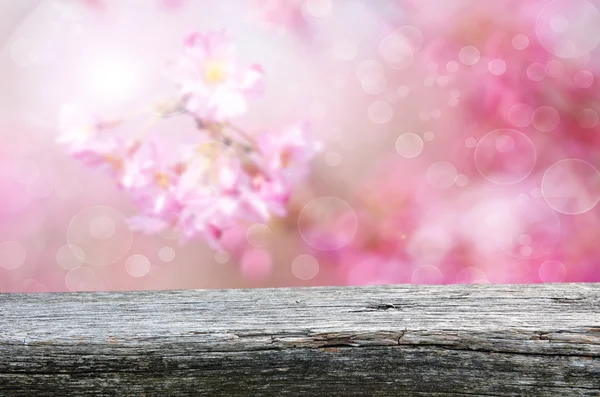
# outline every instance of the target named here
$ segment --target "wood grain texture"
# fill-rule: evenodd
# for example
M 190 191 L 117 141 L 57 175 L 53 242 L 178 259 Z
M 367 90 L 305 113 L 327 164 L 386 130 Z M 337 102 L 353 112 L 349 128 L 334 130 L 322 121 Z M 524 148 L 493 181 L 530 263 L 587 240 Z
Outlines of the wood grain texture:
M 525 285 L 388 286 L 281 289 L 39 294 L 0 294 L 0 396 L 288 396 L 600 396 L 600 285 L 593 284 Z

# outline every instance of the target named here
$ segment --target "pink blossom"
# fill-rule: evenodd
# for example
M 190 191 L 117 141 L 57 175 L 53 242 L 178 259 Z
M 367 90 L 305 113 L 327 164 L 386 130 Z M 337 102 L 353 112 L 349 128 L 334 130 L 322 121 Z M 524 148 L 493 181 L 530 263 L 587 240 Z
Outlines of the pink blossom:
M 91 167 L 103 169 L 113 175 L 121 171 L 124 159 L 137 150 L 137 144 L 133 142 L 128 142 L 111 134 L 109 130 L 117 124 L 102 122 L 83 109 L 73 105 L 64 105 L 59 116 L 59 128 L 60 134 L 57 139 L 57 143 L 64 145 L 74 158 Z
M 162 214 L 173 210 L 177 205 L 177 201 L 175 197 L 174 190 L 179 182 L 180 172 L 176 164 L 165 162 L 165 154 L 161 152 L 156 143 L 148 143 L 133 155 L 125 159 L 122 172 L 118 182 L 121 188 L 125 190 L 132 196 L 134 200 L 143 211 L 152 214 Z
M 186 105 L 186 109 L 198 118 L 206 122 L 212 121 L 221 122 L 244 115 L 247 111 L 247 99 L 262 91 L 263 73 L 262 69 L 259 65 L 241 66 L 237 63 L 235 47 L 224 30 L 208 32 L 207 34 L 195 33 L 188 36 L 185 41 L 184 55 L 171 66 L 171 74 L 180 87 L 182 97 Z
M 269 157 L 268 166 L 269 170 L 282 176 L 285 181 L 291 182 L 297 179 L 305 177 L 308 171 L 308 161 L 312 159 L 321 149 L 321 144 L 308 139 L 306 132 L 308 125 L 304 124 L 295 124 L 287 127 L 276 133 L 268 133 L 262 134 L 259 138 L 259 147 L 262 153 Z
M 229 118 L 241 115 L 247 111 L 247 98 L 260 92 L 262 87 L 262 71 L 260 66 L 241 67 L 236 63 L 234 47 L 224 31 L 215 31 L 205 34 L 196 33 L 187 37 L 185 44 L 185 55 L 171 71 L 180 87 L 183 103 L 199 130 L 197 142 L 185 145 L 165 146 L 159 139 L 150 142 L 146 139 L 128 141 L 118 136 L 113 123 L 102 122 L 92 115 L 77 107 L 66 107 L 60 115 L 60 141 L 75 158 L 95 167 L 108 167 L 118 187 L 131 197 L 140 212 L 129 220 L 131 229 L 152 234 L 168 229 L 180 230 L 181 243 L 200 236 L 216 248 L 225 232 L 250 222 L 266 222 L 273 216 L 285 216 L 293 184 L 299 182 L 308 173 L 309 163 L 320 147 L 307 137 L 308 125 L 300 124 L 262 134 L 257 138 L 228 122 Z

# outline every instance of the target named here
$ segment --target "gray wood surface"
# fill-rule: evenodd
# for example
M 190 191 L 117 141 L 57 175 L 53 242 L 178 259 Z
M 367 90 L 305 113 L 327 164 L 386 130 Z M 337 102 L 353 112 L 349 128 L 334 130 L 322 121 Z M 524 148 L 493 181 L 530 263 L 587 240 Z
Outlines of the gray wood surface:
M 600 396 L 600 285 L 594 284 L 387 286 L 280 289 L 40 294 L 0 294 L 0 397 L 13 396 L 345 396 Z

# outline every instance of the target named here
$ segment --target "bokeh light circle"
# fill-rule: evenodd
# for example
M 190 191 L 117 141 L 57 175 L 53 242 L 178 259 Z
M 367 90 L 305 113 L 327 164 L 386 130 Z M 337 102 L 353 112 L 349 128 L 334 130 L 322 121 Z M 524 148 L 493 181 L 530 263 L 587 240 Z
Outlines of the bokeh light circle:
M 481 175 L 492 182 L 499 184 L 513 184 L 522 181 L 533 171 L 537 158 L 536 151 L 532 141 L 524 134 L 516 130 L 510 129 L 499 129 L 486 134 L 478 143 L 474 152 L 476 166 Z
M 476 47 L 472 46 L 464 46 L 459 52 L 458 57 L 461 62 L 469 67 L 478 63 L 480 59 L 480 52 Z
M 362 85 L 370 86 L 374 86 L 380 83 L 381 80 L 384 80 L 385 76 L 385 70 L 383 66 L 379 62 L 372 60 L 365 60 L 358 65 L 356 69 L 356 75 L 358 79 Z
M 378 47 L 378 51 L 383 60 L 387 63 L 390 68 L 400 70 L 409 66 L 414 61 L 414 45 L 409 38 L 404 35 L 403 32 L 398 29 L 393 32 L 382 39 Z
M 83 210 L 73 217 L 67 229 L 67 242 L 71 245 L 78 246 L 83 252 L 85 256 L 85 262 L 94 265 L 108 265 L 114 263 L 126 255 L 131 246 L 133 238 L 133 234 L 129 227 L 126 217 L 120 212 L 113 208 L 105 206 L 93 206 Z
M 405 25 L 396 29 L 395 33 L 402 35 L 407 39 L 411 49 L 415 52 L 419 50 L 422 47 L 424 38 L 423 34 L 417 27 L 410 25 Z
M 529 79 L 535 82 L 538 82 L 544 79 L 547 75 L 546 66 L 540 63 L 533 63 L 528 66 L 526 73 Z
M 89 227 L 89 231 L 91 236 L 97 239 L 103 240 L 108 239 L 114 235 L 115 231 L 115 225 L 114 221 L 110 218 L 106 216 L 98 216 L 91 220 Z
M 361 85 L 366 94 L 374 95 L 378 94 L 384 91 L 387 86 L 387 82 L 385 78 L 383 78 L 372 84 L 362 83 L 361 84 Z
M 579 87 L 582 88 L 588 88 L 592 86 L 594 82 L 594 75 L 590 72 L 585 70 L 581 70 L 581 71 L 576 72 L 573 78 L 574 83 Z
M 465 146 L 468 148 L 472 149 L 476 147 L 478 142 L 478 140 L 477 139 L 473 137 L 468 137 L 470 138 L 465 139 Z
M 18 242 L 14 241 L 6 241 L 1 243 L 0 244 L 0 267 L 10 270 L 19 268 L 24 264 L 27 257 L 27 252 L 23 245 Z
M 520 34 L 518 34 L 513 37 L 512 42 L 513 47 L 518 50 L 522 50 L 526 49 L 529 45 L 529 39 L 526 35 Z
M 552 131 L 557 128 L 560 122 L 560 115 L 557 110 L 550 106 L 540 106 L 534 112 L 532 124 L 539 132 L 548 132 Z
M 463 174 L 458 174 L 455 181 L 456 186 L 463 187 L 469 184 L 469 179 L 467 175 Z
M 220 251 L 215 252 L 214 258 L 217 263 L 223 264 L 228 262 L 230 258 L 230 256 L 228 252 L 223 250 L 218 250 Z
M 505 61 L 501 59 L 492 59 L 488 64 L 488 69 L 491 74 L 496 75 L 498 76 L 503 74 L 506 72 L 507 66 Z
M 313 200 L 306 205 L 299 214 L 298 221 L 298 227 L 301 235 L 305 242 L 312 247 L 321 250 L 334 250 L 342 248 L 348 245 L 354 238 L 358 228 L 358 218 L 356 213 L 352 207 L 345 201 L 335 197 L 325 196 Z
M 414 270 L 412 274 L 412 284 L 440 284 L 442 280 L 442 274 L 438 267 L 431 265 L 421 265 Z
M 528 126 L 532 123 L 534 115 L 534 110 L 529 105 L 522 103 L 517 103 L 510 108 L 508 112 L 508 120 L 516 127 L 522 128 Z
M 449 82 L 449 80 L 448 76 L 439 76 L 438 78 L 437 76 L 436 83 L 439 85 L 437 86 L 443 87 L 447 86 Z
M 595 127 L 600 123 L 600 118 L 598 114 L 595 110 L 591 109 L 583 109 L 578 113 L 577 118 L 578 124 L 583 128 L 590 129 Z
M 451 163 L 443 161 L 439 161 L 430 165 L 427 170 L 426 175 L 427 180 L 430 185 L 436 188 L 441 189 L 445 189 L 451 187 L 455 183 L 457 175 L 457 171 L 455 167 Z
M 542 282 L 561 282 L 565 279 L 566 275 L 566 268 L 562 262 L 555 260 L 547 260 L 541 264 L 538 273 L 539 277 Z
M 469 267 L 464 269 L 457 273 L 455 280 L 456 284 L 484 284 L 489 283 L 486 275 L 484 271 L 476 267 Z
M 98 281 L 97 277 L 95 273 L 92 269 L 85 267 L 77 267 L 77 268 L 70 270 L 67 274 L 65 278 L 65 284 L 68 290 L 72 292 L 87 291 L 95 291 L 98 285 Z
M 464 218 L 463 229 L 466 237 L 471 240 L 481 249 L 493 253 L 499 249 L 516 258 L 525 259 L 536 258 L 551 253 L 558 242 L 561 234 L 561 225 L 560 220 L 556 212 L 542 201 L 525 197 L 498 194 L 493 195 L 476 203 Z
M 413 158 L 418 156 L 423 150 L 424 144 L 422 139 L 417 134 L 411 133 L 404 133 L 397 138 L 395 147 L 397 152 L 402 156 L 406 158 Z
M 77 246 L 73 245 L 65 245 L 58 249 L 56 256 L 56 260 L 59 266 L 67 270 L 71 270 L 76 268 L 82 266 L 85 261 L 85 254 L 81 248 Z
M 507 209 L 513 215 L 503 214 L 506 217 L 511 217 L 511 222 L 506 223 L 506 227 L 503 231 L 499 231 L 500 234 L 504 233 L 505 239 L 501 239 L 503 249 L 514 257 L 524 259 L 536 258 L 551 253 L 558 242 L 561 234 L 561 224 L 558 215 L 547 205 L 537 200 L 527 197 L 527 198 L 516 200 Z
M 571 158 L 559 161 L 555 163 L 546 170 L 542 179 L 541 185 L 542 195 L 545 201 L 556 211 L 560 213 L 572 215 L 582 214 L 590 210 L 597 205 L 600 200 L 600 172 L 591 164 L 584 160 Z
M 374 101 L 368 108 L 368 113 L 369 119 L 373 122 L 377 124 L 384 124 L 388 122 L 392 119 L 394 112 L 392 106 L 388 103 L 384 101 Z
M 564 66 L 563 65 L 560 61 L 556 60 L 547 61 L 546 68 L 547 75 L 554 78 L 558 77 L 562 74 L 564 70 Z
M 449 61 L 446 66 L 446 70 L 451 73 L 453 73 L 457 72 L 460 66 L 457 61 Z
M 319 263 L 317 259 L 311 255 L 304 254 L 298 256 L 292 261 L 291 268 L 292 272 L 298 279 L 305 280 L 309 280 L 313 278 L 318 274 L 319 270 Z
M 538 15 L 536 23 L 536 31 L 540 44 L 549 52 L 563 59 L 574 58 L 588 54 L 600 44 L 600 10 L 587 0 L 553 0 L 543 7 Z
M 141 254 L 134 254 L 127 259 L 125 263 L 125 268 L 128 274 L 132 276 L 137 278 L 142 277 L 148 274 L 150 270 L 151 264 L 149 259 L 145 256 Z
M 252 225 L 247 229 L 246 234 L 247 241 L 253 246 L 259 248 L 268 246 L 271 241 L 272 237 L 272 233 L 270 228 L 266 225 L 257 223 Z
M 172 262 L 175 258 L 176 254 L 175 250 L 171 247 L 162 247 L 158 252 L 158 256 L 161 261 L 166 262 Z

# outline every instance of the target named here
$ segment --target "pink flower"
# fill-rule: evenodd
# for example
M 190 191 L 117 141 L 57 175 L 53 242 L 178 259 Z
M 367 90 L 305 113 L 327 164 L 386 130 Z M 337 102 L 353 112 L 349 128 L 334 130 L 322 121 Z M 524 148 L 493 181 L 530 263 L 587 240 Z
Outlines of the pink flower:
M 235 55 L 235 48 L 224 30 L 210 32 L 206 34 L 196 33 L 192 34 L 186 38 L 185 43 L 184 55 L 172 66 L 171 71 L 175 80 L 179 84 L 182 96 L 188 111 L 205 122 L 223 122 L 245 114 L 247 110 L 247 98 L 262 92 L 263 72 L 260 66 L 254 65 L 243 67 L 237 63 Z
M 234 192 L 238 183 L 240 176 L 240 161 L 233 150 L 229 147 L 223 144 L 216 142 L 209 141 L 194 145 L 186 146 L 181 150 L 182 154 L 181 156 L 185 165 L 179 182 L 175 189 L 175 194 L 182 200 L 202 198 L 223 192 L 229 193 Z
M 114 175 L 121 171 L 124 159 L 128 157 L 137 150 L 137 144 L 129 143 L 110 134 L 110 128 L 114 127 L 117 123 L 102 122 L 80 107 L 72 105 L 64 105 L 59 116 L 59 128 L 60 134 L 57 139 L 57 143 L 65 145 L 73 157 L 88 166 L 102 169 Z
M 235 61 L 235 50 L 223 30 L 204 34 L 196 33 L 189 36 L 185 43 L 185 54 L 172 70 L 180 86 L 183 102 L 199 130 L 197 143 L 189 145 L 176 145 L 176 150 L 158 141 L 149 142 L 141 139 L 131 142 L 117 136 L 113 128 L 117 123 L 100 122 L 96 117 L 77 107 L 65 107 L 60 117 L 61 134 L 58 141 L 67 147 L 72 156 L 91 166 L 108 168 L 118 187 L 131 197 L 140 212 L 129 220 L 131 229 L 153 234 L 172 228 L 181 232 L 181 243 L 200 236 L 216 247 L 226 231 L 233 230 L 250 222 L 266 222 L 274 215 L 284 217 L 292 188 L 308 171 L 308 164 L 320 147 L 307 138 L 307 125 L 293 125 L 278 132 L 261 135 L 257 141 L 241 129 L 227 122 L 229 118 L 245 114 L 247 98 L 262 90 L 262 71 L 259 66 L 241 67 Z
M 180 171 L 178 166 L 165 161 L 165 155 L 155 143 L 150 143 L 140 149 L 132 156 L 125 159 L 122 173 L 118 181 L 120 187 L 127 191 L 134 199 L 137 204 L 144 212 L 152 214 L 160 214 L 172 211 L 174 207 L 177 207 L 177 201 L 174 194 L 174 190 L 179 182 L 180 175 Z
M 239 219 L 240 206 L 240 202 L 234 195 L 219 194 L 197 199 L 188 201 L 181 214 L 180 225 L 182 232 L 182 240 L 187 241 L 194 238 L 199 235 L 203 236 L 213 247 L 220 248 L 218 243 L 225 230 L 232 228 Z
M 276 175 L 280 175 L 283 180 L 290 182 L 305 177 L 309 169 L 309 162 L 321 149 L 320 143 L 309 140 L 306 133 L 309 125 L 303 124 L 297 124 L 286 127 L 277 133 L 267 133 L 260 136 L 258 145 L 262 153 L 269 157 L 267 165 L 269 171 Z

